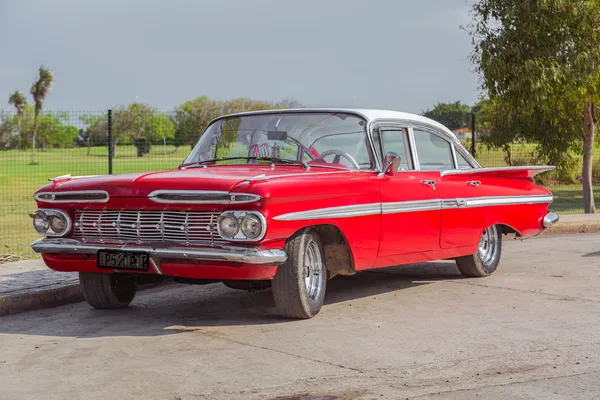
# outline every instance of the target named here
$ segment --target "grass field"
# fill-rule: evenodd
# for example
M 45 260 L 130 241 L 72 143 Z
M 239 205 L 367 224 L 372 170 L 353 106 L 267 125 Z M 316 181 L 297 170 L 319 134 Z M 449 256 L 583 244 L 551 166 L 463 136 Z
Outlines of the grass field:
M 85 175 L 108 174 L 108 161 L 105 146 L 91 149 L 91 154 L 87 155 L 87 148 L 64 149 L 53 149 L 36 154 L 37 165 L 29 165 L 31 153 L 14 150 L 0 152 L 0 254 L 14 254 L 19 256 L 30 257 L 34 255 L 29 246 L 37 236 L 32 229 L 28 214 L 36 208 L 32 196 L 35 190 L 48 182 L 48 178 L 69 173 L 73 175 Z M 144 172 L 175 168 L 189 154 L 189 146 L 177 148 L 171 146 L 154 146 L 150 155 L 138 158 L 134 146 L 119 146 L 113 165 L 113 173 Z M 560 213 L 582 213 L 583 202 L 580 185 L 551 185 L 547 187 L 557 196 L 551 208 Z M 505 166 L 503 155 L 500 151 L 489 151 L 479 147 L 477 159 L 483 166 Z M 513 153 L 525 155 L 531 151 L 531 145 L 516 145 Z M 600 186 L 595 189 L 596 195 L 600 195 Z M 596 199 L 599 205 L 600 197 Z
M 28 257 L 34 254 L 29 247 L 30 243 L 38 237 L 33 230 L 29 214 L 36 206 L 32 196 L 35 190 L 48 182 L 49 178 L 69 173 L 73 175 L 92 175 L 108 173 L 108 159 L 105 148 L 92 148 L 91 155 L 87 156 L 87 148 L 76 148 L 74 149 L 52 149 L 45 152 L 39 152 L 36 156 L 37 165 L 29 165 L 31 153 L 14 150 L 8 151 L 0 151 L 0 254 L 21 254 Z M 162 146 L 154 146 L 150 155 L 140 158 L 136 156 L 135 146 L 120 146 L 117 151 L 117 156 L 113 162 L 113 173 L 143 172 L 161 170 L 178 166 L 189 152 L 189 147 L 176 148 L 168 146 L 164 155 Z

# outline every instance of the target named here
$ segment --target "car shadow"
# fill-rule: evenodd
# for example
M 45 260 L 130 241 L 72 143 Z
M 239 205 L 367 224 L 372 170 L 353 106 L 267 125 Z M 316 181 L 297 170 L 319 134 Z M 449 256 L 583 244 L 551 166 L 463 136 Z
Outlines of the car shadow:
M 270 289 L 253 292 L 230 289 L 219 283 L 201 286 L 195 285 L 171 284 L 142 291 L 129 308 L 109 311 L 92 309 L 85 303 L 81 303 L 7 316 L 0 318 L 0 334 L 36 335 L 81 338 L 123 336 L 162 336 L 221 326 L 270 325 L 295 322 L 279 316 L 275 307 Z M 454 263 L 437 262 L 366 271 L 353 276 L 336 276 L 328 282 L 325 306 L 379 295 L 429 284 L 442 280 L 462 279 Z
M 582 256 L 583 257 L 596 257 L 600 256 L 600 251 L 596 251 L 596 252 L 587 253 Z

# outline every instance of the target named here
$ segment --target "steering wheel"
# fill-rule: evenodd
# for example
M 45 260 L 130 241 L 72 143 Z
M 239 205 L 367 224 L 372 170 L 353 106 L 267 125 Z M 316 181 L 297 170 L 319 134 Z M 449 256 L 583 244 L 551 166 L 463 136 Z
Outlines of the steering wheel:
M 347 152 L 343 152 L 338 150 L 332 149 L 333 150 L 328 150 L 320 154 L 319 155 L 319 159 L 323 159 L 329 155 L 334 154 L 335 154 L 335 156 L 333 160 L 333 163 L 339 164 L 340 162 L 341 157 L 345 158 L 346 159 L 351 163 L 354 168 L 359 169 L 360 169 L 360 167 L 356 160 L 349 154 Z

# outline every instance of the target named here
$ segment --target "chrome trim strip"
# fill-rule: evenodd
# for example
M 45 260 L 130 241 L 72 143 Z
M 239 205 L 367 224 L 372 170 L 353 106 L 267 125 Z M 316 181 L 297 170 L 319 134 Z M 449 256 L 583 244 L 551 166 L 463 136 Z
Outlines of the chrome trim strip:
M 471 174 L 475 173 L 484 172 L 496 172 L 519 170 L 524 170 L 524 169 L 537 171 L 536 174 L 542 173 L 543 172 L 555 170 L 557 168 L 554 166 L 514 166 L 510 167 L 488 167 L 468 169 L 454 170 L 449 170 L 441 171 L 441 176 L 454 175 Z
M 382 214 L 391 214 L 411 212 L 438 210 L 442 208 L 442 200 L 420 200 L 418 201 L 390 202 L 382 203 Z
M 451 152 L 453 163 L 453 169 L 458 169 L 458 161 L 456 153 L 455 144 L 455 143 L 452 142 L 450 143 L 451 147 Z
M 33 198 L 37 201 L 49 203 L 103 203 L 108 202 L 109 198 L 108 192 L 103 190 L 84 190 L 82 191 L 75 191 L 53 192 L 41 192 L 34 194 Z M 83 198 L 79 199 L 73 199 L 63 200 L 57 199 L 57 197 L 64 196 L 73 196 L 80 195 L 84 196 L 87 194 L 102 194 L 106 197 L 102 199 L 87 199 Z M 52 195 L 53 198 L 49 200 L 39 198 L 43 195 Z
M 273 218 L 274 220 L 285 221 L 292 221 L 316 219 L 339 218 L 344 218 L 366 216 L 380 214 L 393 214 L 409 212 L 431 211 L 444 209 L 467 208 L 509 205 L 550 203 L 554 200 L 552 195 L 527 195 L 523 196 L 511 196 L 479 197 L 452 199 L 441 199 L 392 202 L 374 203 L 315 209 L 311 210 L 282 214 Z
M 154 258 L 150 257 L 149 256 L 149 261 L 156 274 L 161 275 L 163 275 L 163 273 L 158 263 L 155 262 Z
M 413 167 L 414 170 L 420 170 L 420 163 L 417 152 L 416 147 L 414 136 L 413 126 L 411 124 L 408 129 L 409 141 L 409 145 L 411 153 L 412 153 Z
M 283 250 L 275 249 L 261 250 L 254 248 L 228 247 L 224 248 L 197 248 L 179 247 L 157 248 L 146 246 L 93 244 L 87 244 L 71 239 L 38 239 L 32 243 L 31 248 L 38 253 L 65 254 L 84 254 L 95 255 L 98 250 L 116 250 L 147 253 L 151 257 L 174 259 L 192 259 L 208 261 L 224 261 L 263 265 L 280 264 L 286 262 L 287 256 Z M 200 266 L 190 266 L 190 268 L 203 268 Z
M 244 193 L 233 193 L 225 191 L 186 190 L 156 190 L 148 194 L 148 198 L 154 202 L 168 204 L 179 204 L 183 203 L 192 204 L 238 204 L 249 203 L 260 200 L 262 197 L 256 194 Z M 186 197 L 192 197 L 197 196 L 198 200 L 184 199 L 166 199 L 160 197 L 166 195 L 175 197 L 179 196 Z M 248 196 L 253 198 L 250 200 L 235 200 L 236 196 Z M 223 196 L 220 200 L 213 197 Z M 205 195 L 205 199 L 201 198 Z
M 507 196 L 483 197 L 457 199 L 457 201 L 466 201 L 466 207 L 469 208 L 479 207 L 498 206 L 508 205 L 529 204 L 552 203 L 554 198 L 552 195 L 533 195 L 531 196 Z
M 381 214 L 381 203 L 372 203 L 368 204 L 364 204 L 344 206 L 333 207 L 282 214 L 273 218 L 274 220 L 287 221 L 292 221 L 329 218 L 343 218 L 364 216 Z

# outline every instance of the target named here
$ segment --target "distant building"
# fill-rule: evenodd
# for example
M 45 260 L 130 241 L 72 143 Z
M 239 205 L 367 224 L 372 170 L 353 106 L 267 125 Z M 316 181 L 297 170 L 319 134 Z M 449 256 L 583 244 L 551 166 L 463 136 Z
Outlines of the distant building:
M 471 128 L 459 128 L 461 129 L 454 130 L 453 133 L 455 134 L 459 141 L 463 141 L 472 138 L 472 133 Z M 476 140 L 478 138 L 477 133 L 475 133 Z

